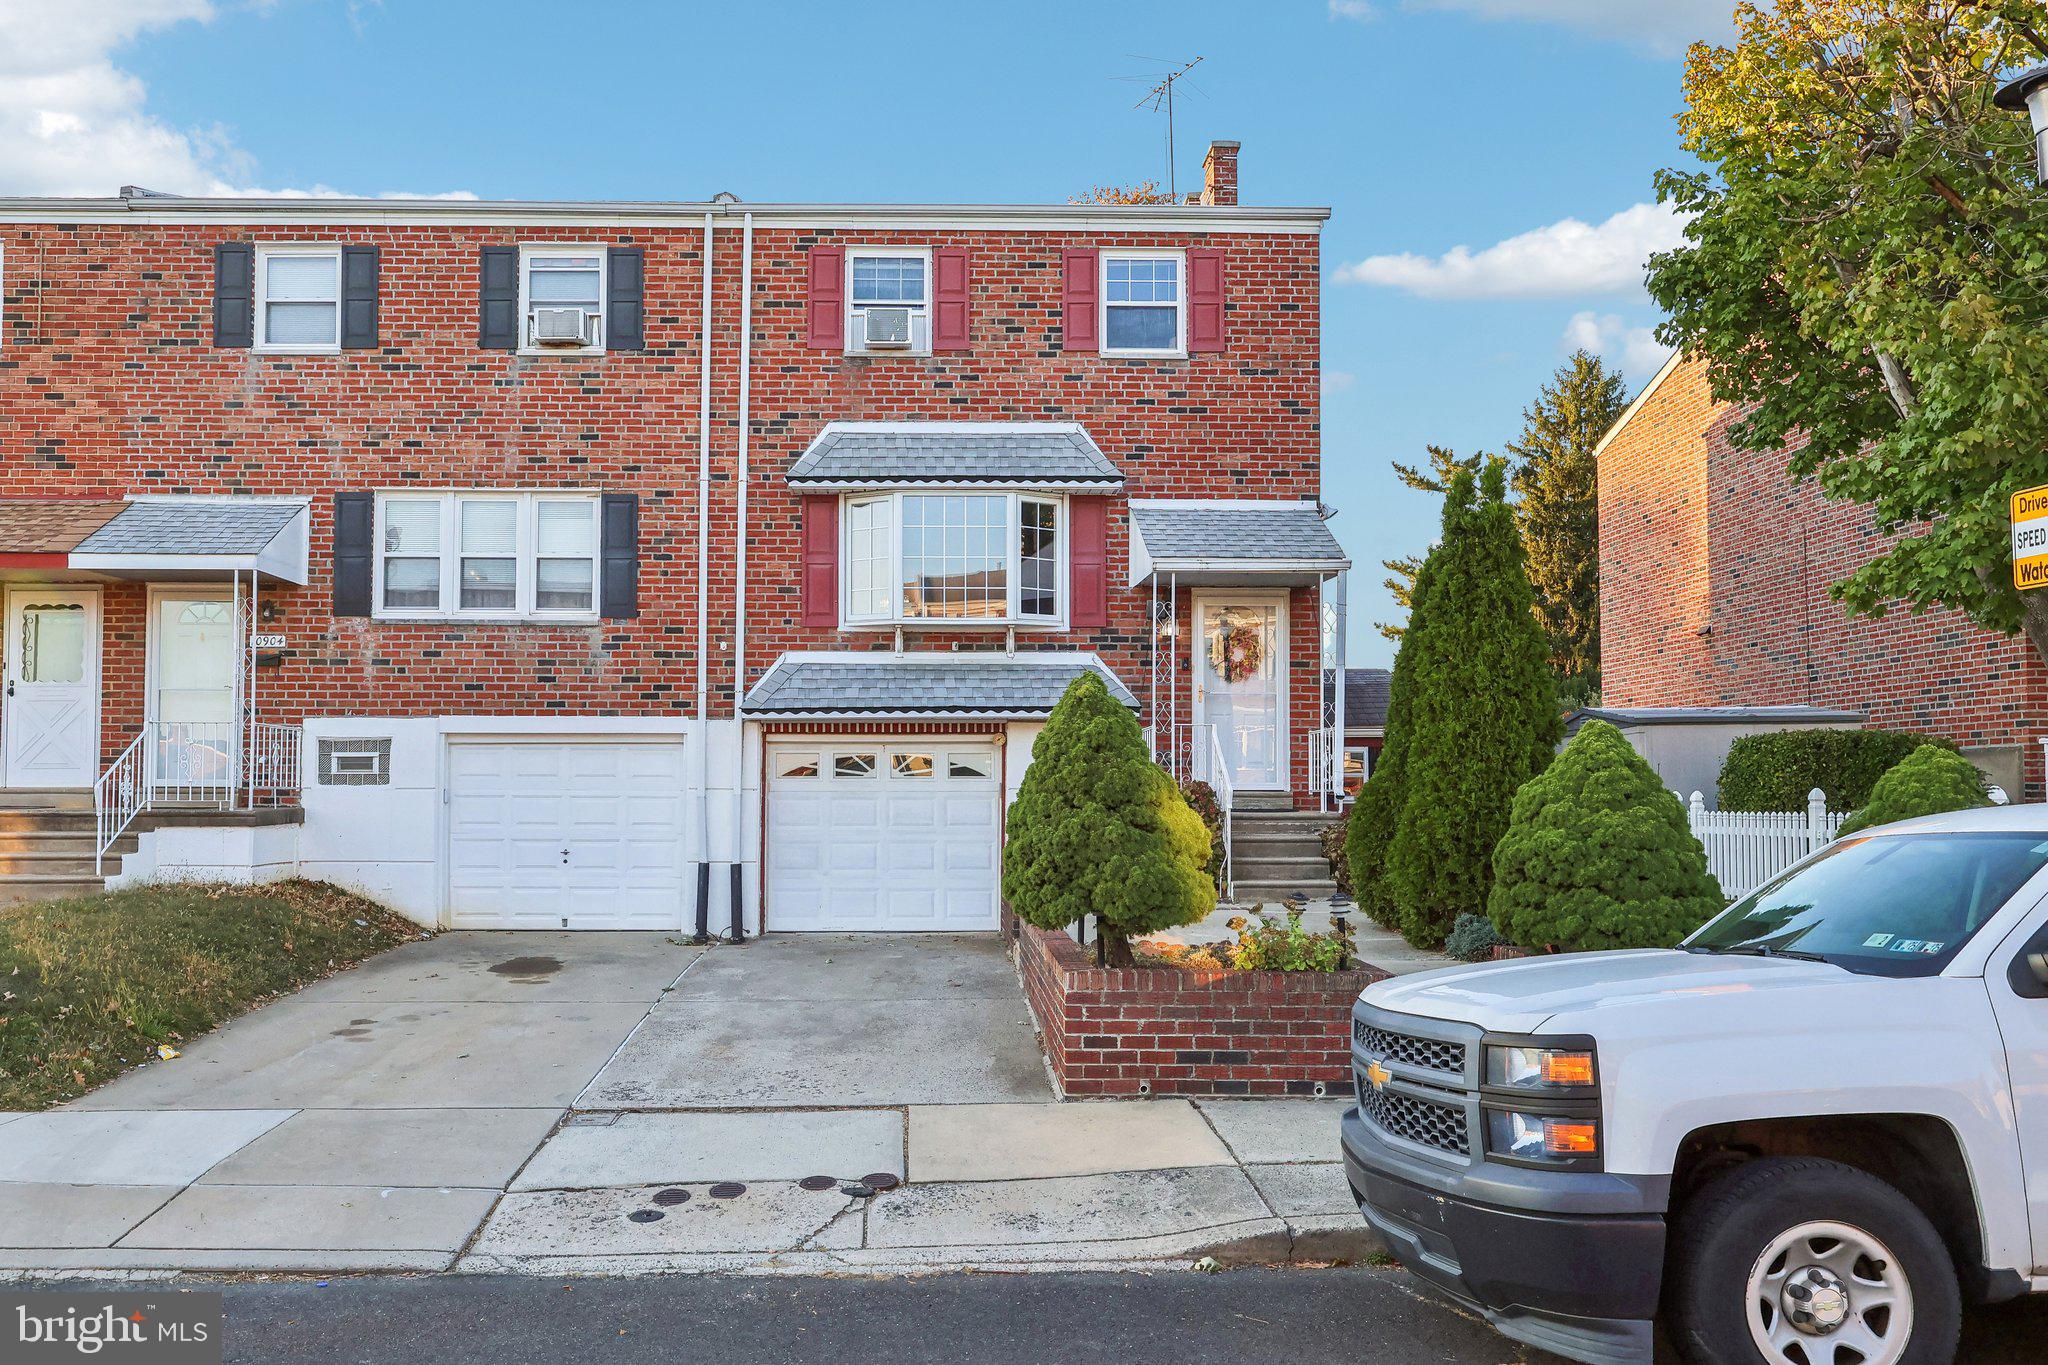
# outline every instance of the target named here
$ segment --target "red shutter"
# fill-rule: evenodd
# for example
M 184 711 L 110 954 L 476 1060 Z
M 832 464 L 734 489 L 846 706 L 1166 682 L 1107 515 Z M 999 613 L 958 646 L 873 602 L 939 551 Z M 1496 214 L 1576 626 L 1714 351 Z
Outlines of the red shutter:
M 931 344 L 934 351 L 967 351 L 970 347 L 969 269 L 968 253 L 965 248 L 939 248 L 934 253 L 934 321 Z
M 1098 252 L 1092 249 L 1069 249 L 1064 252 L 1063 307 L 1063 349 L 1076 352 L 1094 352 L 1099 349 L 1098 328 L 1099 281 Z
M 803 624 L 808 627 L 837 628 L 839 615 L 838 586 L 838 523 L 839 497 L 833 494 L 808 495 L 803 496 L 801 568 L 802 610 Z
M 1187 253 L 1189 284 L 1188 350 L 1192 353 L 1219 352 L 1225 350 L 1225 293 L 1223 251 L 1214 248 L 1190 249 Z
M 1077 629 L 1107 626 L 1106 516 L 1108 499 L 1100 496 L 1075 496 L 1068 500 L 1070 598 L 1069 625 Z
M 844 304 L 845 252 L 839 247 L 815 247 L 810 250 L 807 304 L 807 345 L 812 349 L 843 350 L 845 317 Z

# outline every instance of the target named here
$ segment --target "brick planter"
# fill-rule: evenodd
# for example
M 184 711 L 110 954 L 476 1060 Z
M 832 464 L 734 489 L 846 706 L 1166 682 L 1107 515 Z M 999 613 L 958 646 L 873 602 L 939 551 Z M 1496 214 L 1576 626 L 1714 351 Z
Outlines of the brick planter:
M 1093 953 L 1063 934 L 1050 934 L 1012 919 L 1019 972 L 1058 1086 L 1068 1096 L 1192 1095 L 1197 1096 L 1312 1096 L 1319 1082 L 1336 1094 L 1349 1085 L 1349 1020 L 1351 1007 L 1362 987 L 1389 974 L 1369 966 L 1341 973 L 1197 972 L 1166 969 L 1108 969 L 1095 967 Z

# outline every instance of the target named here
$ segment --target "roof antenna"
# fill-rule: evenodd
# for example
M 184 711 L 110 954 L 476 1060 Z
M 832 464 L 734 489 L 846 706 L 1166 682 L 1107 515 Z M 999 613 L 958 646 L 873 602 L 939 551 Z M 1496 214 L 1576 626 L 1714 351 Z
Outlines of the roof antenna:
M 1166 115 L 1166 146 L 1169 198 L 1174 203 L 1180 202 L 1175 169 L 1175 86 L 1187 78 L 1192 69 L 1204 60 L 1198 56 L 1169 72 L 1156 84 L 1152 86 L 1133 108 L 1137 109 L 1148 108 L 1155 112 L 1163 110 Z M 1167 60 L 1128 54 L 1138 60 L 1163 62 Z M 1189 85 L 1199 94 L 1199 88 L 1188 81 Z M 1143 79 L 1142 76 L 1118 79 Z

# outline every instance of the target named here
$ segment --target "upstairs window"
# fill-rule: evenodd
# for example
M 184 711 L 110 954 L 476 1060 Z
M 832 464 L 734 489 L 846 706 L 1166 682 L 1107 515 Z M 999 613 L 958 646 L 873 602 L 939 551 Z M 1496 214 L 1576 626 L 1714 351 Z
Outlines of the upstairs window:
M 522 247 L 520 262 L 521 317 L 520 350 L 537 353 L 587 353 L 604 351 L 605 251 L 596 247 Z
M 1186 352 L 1186 319 L 1182 256 L 1178 253 L 1103 252 L 1101 348 L 1103 354 L 1177 356 Z
M 341 248 L 337 246 L 300 247 L 260 246 L 256 254 L 255 347 L 268 351 L 314 353 L 339 352 L 341 341 Z
M 931 349 L 930 320 L 930 253 L 920 250 L 851 249 L 847 252 L 848 286 L 847 351 L 855 353 L 887 353 L 928 354 Z
M 392 619 L 476 617 L 589 618 L 597 612 L 599 498 L 592 495 L 480 493 L 390 494 L 377 498 L 375 615 Z
M 967 624 L 1058 624 L 1064 615 L 1062 501 L 1048 496 L 1007 493 L 902 492 L 851 498 L 845 509 L 844 615 L 849 623 L 880 624 L 946 621 Z

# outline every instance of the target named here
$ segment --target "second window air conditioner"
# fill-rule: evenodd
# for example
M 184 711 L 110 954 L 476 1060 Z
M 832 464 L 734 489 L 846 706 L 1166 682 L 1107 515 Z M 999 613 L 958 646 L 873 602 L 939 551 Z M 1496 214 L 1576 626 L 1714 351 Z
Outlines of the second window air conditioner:
M 871 307 L 864 309 L 864 343 L 868 349 L 908 349 L 911 345 L 911 310 L 906 307 Z
M 591 335 L 594 315 L 585 308 L 535 308 L 532 313 L 532 340 L 536 346 L 566 346 L 581 347 L 593 344 Z

